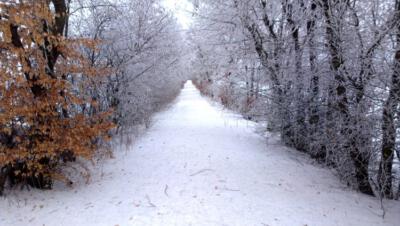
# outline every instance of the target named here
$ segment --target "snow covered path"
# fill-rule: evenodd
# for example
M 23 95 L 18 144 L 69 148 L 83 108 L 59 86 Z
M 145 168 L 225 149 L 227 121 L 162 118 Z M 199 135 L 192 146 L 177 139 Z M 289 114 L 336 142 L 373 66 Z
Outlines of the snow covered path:
M 127 151 L 117 151 L 115 159 L 109 160 L 102 166 L 103 176 L 95 176 L 89 185 L 80 185 L 70 189 L 57 189 L 45 192 L 35 191 L 12 194 L 5 198 L 0 198 L 0 225 L 91 225 L 95 226 L 156 225 L 233 225 L 243 226 L 258 225 L 317 226 L 334 225 L 343 226 L 358 225 L 362 226 L 399 225 L 400 219 L 400 202 L 385 203 L 388 210 L 386 218 L 382 220 L 379 204 L 376 200 L 345 188 L 328 170 L 309 164 L 307 159 L 296 152 L 282 146 L 274 139 L 265 140 L 265 138 L 255 133 L 256 125 L 242 119 L 237 115 L 224 110 L 202 97 L 189 81 L 173 106 L 155 117 L 154 126 Z

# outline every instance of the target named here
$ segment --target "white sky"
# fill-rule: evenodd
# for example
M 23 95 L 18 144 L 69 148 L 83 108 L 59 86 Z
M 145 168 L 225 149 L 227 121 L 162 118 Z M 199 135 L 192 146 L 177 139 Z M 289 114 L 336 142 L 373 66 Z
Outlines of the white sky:
M 184 29 L 188 29 L 190 26 L 192 22 L 192 20 L 191 16 L 189 12 L 193 12 L 193 5 L 187 0 L 164 0 L 165 7 L 173 12 L 178 21 L 182 26 Z

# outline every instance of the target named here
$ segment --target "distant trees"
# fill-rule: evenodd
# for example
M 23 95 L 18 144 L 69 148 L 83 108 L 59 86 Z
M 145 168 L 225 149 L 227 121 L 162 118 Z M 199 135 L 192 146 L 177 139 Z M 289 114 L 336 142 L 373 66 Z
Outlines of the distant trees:
M 81 0 L 81 2 L 70 5 L 75 13 L 71 17 L 71 27 L 75 31 L 70 34 L 79 37 L 90 37 L 101 40 L 100 50 L 94 54 L 92 50 L 84 52 L 91 59 L 94 65 L 102 64 L 113 71 L 110 76 L 98 85 L 92 87 L 87 91 L 93 94 L 103 108 L 113 107 L 113 120 L 117 126 L 119 132 L 127 130 L 138 124 L 148 124 L 152 113 L 158 110 L 175 97 L 181 88 L 181 84 L 186 76 L 182 72 L 184 64 L 184 59 L 186 44 L 179 29 L 180 28 L 173 16 L 161 6 L 161 1 L 154 0 L 150 1 L 141 0 L 131 1 L 93 1 Z
M 53 178 L 62 178 L 57 169 L 60 163 L 74 160 L 76 157 L 91 158 L 98 146 L 98 139 L 107 138 L 107 133 L 112 127 L 106 113 L 99 112 L 89 117 L 81 111 L 80 106 L 93 102 L 90 97 L 82 95 L 82 91 L 73 85 L 71 80 L 76 77 L 85 77 L 89 80 L 103 74 L 96 68 L 91 66 L 85 57 L 80 53 L 79 48 L 83 46 L 93 49 L 97 45 L 92 39 L 78 39 L 66 38 L 64 34 L 67 21 L 67 2 L 63 0 L 40 1 L 1 1 L 0 6 L 0 29 L 1 33 L 0 42 L 0 76 L 0 195 L 7 179 L 11 185 L 20 183 L 39 188 L 51 188 Z
M 231 107 L 241 110 L 248 108 L 243 99 L 247 98 L 249 92 L 256 92 L 256 97 L 246 115 L 257 120 L 267 120 L 269 130 L 280 132 L 283 143 L 308 153 L 313 157 L 335 168 L 341 178 L 365 194 L 393 197 L 393 192 L 397 185 L 393 184 L 395 151 L 399 144 L 398 123 L 399 96 L 398 91 L 398 27 L 400 23 L 398 0 L 377 1 L 295 0 L 267 1 L 252 0 L 244 2 L 235 0 L 225 1 L 213 1 L 203 0 L 197 2 L 196 21 L 191 35 L 194 47 L 198 53 L 193 65 L 196 70 L 197 83 L 205 92 L 216 97 L 221 91 L 231 94 L 233 102 L 223 101 Z M 248 85 L 249 79 L 257 84 Z

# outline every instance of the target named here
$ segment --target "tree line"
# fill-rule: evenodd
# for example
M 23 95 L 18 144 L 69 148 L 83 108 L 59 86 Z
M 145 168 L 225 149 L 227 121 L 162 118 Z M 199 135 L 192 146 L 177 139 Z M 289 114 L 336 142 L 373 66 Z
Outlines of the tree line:
M 4 188 L 17 186 L 50 189 L 55 179 L 72 183 L 62 171 L 70 163 L 82 159 L 92 160 L 101 154 L 100 150 L 109 147 L 111 138 L 131 132 L 136 126 L 144 124 L 148 125 L 151 115 L 162 108 L 178 94 L 183 82 L 182 69 L 184 65 L 181 57 L 183 50 L 177 46 L 184 46 L 177 22 L 158 0 L 113 1 L 105 0 L 43 0 L 27 1 L 0 0 L 0 173 L 0 195 L 4 192 Z
M 279 132 L 282 140 L 285 144 L 295 148 L 332 167 L 341 179 L 361 192 L 370 195 L 389 198 L 399 197 L 399 155 L 400 45 L 400 1 L 396 0 L 379 1 L 375 0 L 362 1 L 354 0 L 283 0 L 275 1 L 257 0 L 241 1 L 235 0 L 223 1 L 193 0 L 196 9 L 193 13 L 195 20 L 190 36 L 196 55 L 192 63 L 195 73 L 196 84 L 204 94 L 213 96 L 229 107 L 239 110 L 248 118 L 267 122 L 267 128 L 271 131 Z

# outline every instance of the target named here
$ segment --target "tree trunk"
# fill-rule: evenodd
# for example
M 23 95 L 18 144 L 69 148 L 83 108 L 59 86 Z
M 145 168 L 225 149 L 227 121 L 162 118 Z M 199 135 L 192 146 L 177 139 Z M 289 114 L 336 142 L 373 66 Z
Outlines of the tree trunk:
M 357 143 L 355 138 L 356 132 L 352 126 L 353 120 L 352 116 L 349 111 L 349 104 L 347 96 L 346 79 L 346 69 L 344 63 L 344 58 L 341 51 L 340 46 L 342 42 L 339 35 L 340 34 L 339 29 L 340 23 L 336 23 L 334 16 L 332 14 L 333 10 L 331 8 L 332 4 L 331 0 L 324 0 L 322 3 L 322 8 L 326 23 L 327 44 L 331 59 L 330 64 L 334 79 L 335 84 L 330 89 L 330 94 L 328 106 L 331 106 L 328 110 L 330 114 L 336 113 L 339 118 L 333 117 L 328 118 L 328 128 L 330 124 L 336 124 L 338 119 L 344 123 L 339 128 L 340 137 L 336 138 L 338 140 L 344 139 L 343 145 L 338 144 L 338 148 L 342 148 L 347 153 L 349 153 L 354 165 L 358 189 L 363 193 L 370 195 L 373 195 L 373 191 L 369 183 L 368 171 L 369 159 L 369 154 L 364 153 L 357 147 Z
M 294 146 L 297 150 L 304 151 L 307 149 L 306 146 L 305 134 L 307 134 L 306 129 L 305 118 L 305 106 L 303 90 L 302 82 L 303 78 L 302 61 L 302 49 L 300 44 L 299 29 L 300 29 L 293 18 L 294 6 L 286 0 L 282 5 L 282 9 L 283 13 L 286 17 L 286 19 L 290 32 L 293 43 L 295 63 L 294 74 L 295 72 L 296 80 L 294 89 L 290 94 L 295 102 L 294 110 L 295 114 L 294 118 L 293 133 Z
M 318 133 L 320 126 L 320 119 L 319 112 L 320 114 L 319 103 L 319 81 L 320 79 L 317 73 L 316 57 L 315 48 L 315 40 L 316 13 L 317 4 L 312 0 L 310 8 L 310 17 L 307 23 L 308 49 L 309 47 L 309 60 L 311 75 L 310 94 L 311 94 L 309 106 L 309 116 L 308 121 L 309 125 L 308 132 L 308 138 L 310 142 L 309 151 L 312 157 L 319 159 L 325 159 L 327 153 L 316 143 L 320 142 L 318 138 Z
M 3 166 L 5 167 L 0 168 L 0 196 L 4 195 L 3 194 L 4 189 L 7 178 L 9 171 L 9 167 L 7 166 Z
M 396 193 L 395 198 L 397 200 L 399 200 L 400 196 L 400 182 L 399 180 L 398 189 Z M 400 150 L 396 150 L 398 160 L 399 158 L 400 160 Z
M 389 95 L 386 101 L 383 110 L 382 121 L 382 138 L 381 161 L 378 173 L 378 178 L 379 188 L 382 196 L 388 198 L 393 198 L 392 183 L 392 169 L 395 150 L 396 138 L 396 134 L 395 119 L 397 111 L 396 110 L 399 104 L 400 100 L 400 31 L 400 25 L 398 25 L 396 29 L 397 35 L 396 43 L 397 51 L 394 58 L 394 64 L 390 88 Z M 400 1 L 396 0 L 396 18 L 400 19 Z

